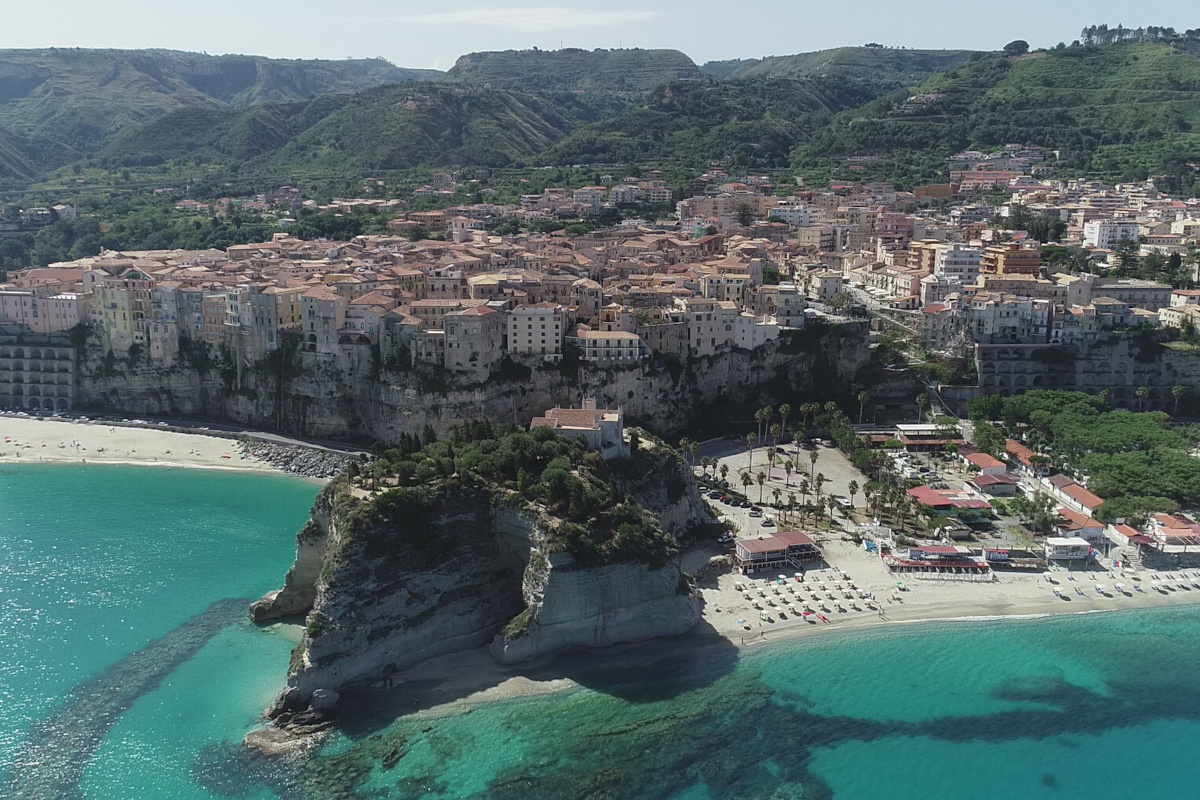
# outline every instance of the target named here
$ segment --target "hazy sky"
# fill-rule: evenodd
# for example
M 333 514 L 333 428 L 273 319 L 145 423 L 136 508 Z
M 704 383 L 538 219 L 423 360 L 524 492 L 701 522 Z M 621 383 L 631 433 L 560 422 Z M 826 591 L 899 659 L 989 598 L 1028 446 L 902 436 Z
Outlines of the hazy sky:
M 0 48 L 60 46 L 173 49 L 302 58 L 384 57 L 400 66 L 448 68 L 459 54 L 479 50 L 574 47 L 669 47 L 684 51 L 696 61 L 792 53 L 870 42 L 919 48 L 997 49 L 1015 38 L 1024 38 L 1036 47 L 1072 41 L 1087 24 L 1162 25 L 1185 29 L 1200 25 L 1194 0 L 1142 0 L 1135 4 L 1113 0 L 1011 0 L 988 2 L 937 0 L 861 0 L 854 2 L 791 0 L 716 2 L 705 0 L 572 2 L 568 0 L 514 0 L 486 3 L 470 0 L 448 3 L 399 0 L 253 0 L 57 0 L 53 2 L 13 2 L 0 13 Z

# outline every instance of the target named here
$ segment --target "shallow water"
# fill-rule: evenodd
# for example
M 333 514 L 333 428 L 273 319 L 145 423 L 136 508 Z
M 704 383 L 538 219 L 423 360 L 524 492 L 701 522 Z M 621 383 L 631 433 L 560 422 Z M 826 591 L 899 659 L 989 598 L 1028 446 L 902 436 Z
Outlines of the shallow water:
M 279 584 L 294 555 L 294 536 L 319 488 L 315 482 L 264 474 L 101 465 L 25 465 L 0 467 L 0 631 L 0 697 L 7 723 L 0 727 L 0 797 L 34 723 L 59 713 L 72 690 L 128 663 L 129 657 L 225 598 L 255 598 Z M 244 604 L 230 603 L 216 636 L 113 721 L 83 773 L 83 792 L 92 798 L 210 798 L 191 774 L 195 754 L 206 744 L 230 737 L 239 739 L 278 689 L 293 643 L 279 631 L 261 631 L 244 622 Z
M 1089 798 L 1190 796 L 1200 777 L 1200 669 L 1200 608 L 1172 608 L 1004 622 L 942 623 L 823 635 L 735 654 L 727 648 L 697 649 L 609 674 L 582 673 L 585 689 L 406 719 L 333 737 L 316 753 L 281 761 L 252 756 L 237 743 L 281 682 L 291 643 L 282 633 L 261 632 L 234 617 L 113 720 L 81 772 L 85 798 L 421 799 L 425 798 L 731 800 L 746 798 Z M 219 597 L 256 595 L 278 583 L 315 486 L 282 478 L 236 476 L 113 468 L 67 474 L 62 466 L 0 475 L 0 620 L 23 646 L 0 650 L 0 694 L 20 723 L 0 734 L 0 762 L 9 765 L 31 729 L 61 708 L 62 695 L 138 660 L 126 656 L 179 629 Z M 80 512 L 80 498 L 91 498 L 91 512 Z

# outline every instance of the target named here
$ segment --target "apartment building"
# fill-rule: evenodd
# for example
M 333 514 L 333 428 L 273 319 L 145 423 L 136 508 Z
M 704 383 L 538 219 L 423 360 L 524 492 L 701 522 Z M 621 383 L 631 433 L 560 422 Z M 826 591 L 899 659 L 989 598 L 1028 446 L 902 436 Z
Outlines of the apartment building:
M 933 274 L 937 276 L 952 279 L 957 279 L 962 285 L 974 284 L 979 275 L 982 253 L 980 248 L 959 244 L 936 245 L 933 266 Z
M 1096 219 L 1085 223 L 1083 231 L 1083 244 L 1087 247 L 1103 249 L 1111 249 L 1125 239 L 1136 244 L 1139 240 L 1140 234 L 1140 225 L 1134 221 L 1128 221 L 1108 219 Z
M 553 303 L 539 303 L 518 307 L 509 312 L 507 342 L 508 352 L 517 355 L 532 355 L 541 356 L 547 360 L 556 361 L 561 359 L 567 326 L 567 311 L 563 306 Z

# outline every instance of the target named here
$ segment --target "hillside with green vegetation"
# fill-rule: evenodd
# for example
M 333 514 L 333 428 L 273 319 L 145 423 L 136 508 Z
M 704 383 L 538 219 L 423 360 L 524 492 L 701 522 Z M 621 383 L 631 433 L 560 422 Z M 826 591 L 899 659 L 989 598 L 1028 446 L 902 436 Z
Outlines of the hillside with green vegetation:
M 122 134 L 100 153 L 97 160 L 106 167 L 159 164 L 191 159 L 237 167 L 243 172 L 284 175 L 338 172 L 357 174 L 372 171 L 463 164 L 498 167 L 523 162 L 553 146 L 577 127 L 600 117 L 602 108 L 574 95 L 562 95 L 552 100 L 515 92 L 440 86 L 426 83 L 382 87 L 351 95 L 333 95 L 299 103 L 258 105 L 238 110 L 182 110 L 151 124 Z
M 945 158 L 966 148 L 994 149 L 1011 142 L 1067 150 L 1071 169 L 1119 178 L 1137 176 L 1138 171 L 1179 170 L 1179 160 L 1195 150 L 1197 126 L 1200 122 L 1200 59 L 1167 44 L 1134 43 L 1097 46 L 1065 46 L 1029 55 L 975 54 L 963 65 L 939 74 L 912 91 L 897 93 L 839 116 L 797 150 L 795 164 L 800 170 L 829 166 L 837 160 L 853 156 L 877 160 L 876 172 L 888 171 L 910 181 L 945 177 Z
M 900 87 L 919 85 L 939 73 L 966 63 L 974 52 L 966 50 L 921 50 L 874 47 L 844 47 L 813 52 L 748 60 L 740 63 L 727 77 L 734 79 L 763 78 L 788 78 L 797 79 L 822 77 Z
M 429 535 L 432 508 L 462 506 L 462 498 L 486 496 L 494 506 L 520 509 L 539 518 L 551 540 L 551 549 L 569 552 L 581 566 L 594 566 L 611 563 L 642 563 L 658 568 L 678 552 L 675 539 L 664 530 L 656 514 L 640 505 L 629 489 L 646 470 L 662 469 L 661 458 L 674 454 L 662 442 L 646 443 L 657 452 L 636 454 L 631 458 L 606 461 L 598 453 L 589 451 L 582 439 L 566 439 L 548 428 L 525 429 L 476 420 L 461 424 L 448 439 L 437 441 L 429 431 L 423 444 L 414 437 L 403 438 L 398 447 L 381 452 L 369 474 L 359 475 L 357 467 L 351 467 L 351 478 L 371 488 L 392 486 L 367 505 L 360 507 L 355 527 L 392 538 L 399 529 L 412 540 Z M 676 502 L 686 490 L 682 479 L 660 471 L 656 480 Z M 378 547 L 392 546 L 384 542 L 373 542 Z
M 875 96 L 868 87 L 829 80 L 751 80 L 718 82 L 710 80 L 673 83 L 657 88 L 642 101 L 632 104 L 619 115 L 576 130 L 547 154 L 549 163 L 626 163 L 642 161 L 668 162 L 698 166 L 717 160 L 745 167 L 785 166 L 794 147 L 835 112 L 858 106 Z
M 461 56 L 443 78 L 444 82 L 539 92 L 586 91 L 609 93 L 648 91 L 662 84 L 679 80 L 701 78 L 700 70 L 690 58 L 677 50 L 657 49 L 645 50 L 641 49 L 587 50 L 569 48 L 555 51 L 536 50 L 479 52 Z
M 749 65 L 759 63 L 759 59 L 730 59 L 709 61 L 699 65 L 700 71 L 704 76 L 720 80 L 728 79 L 739 69 Z
M 0 126 L 39 145 L 27 158 L 35 170 L 63 164 L 70 157 L 86 157 L 105 145 L 117 131 L 151 122 L 180 109 L 215 109 L 246 106 L 265 101 L 292 101 L 335 92 L 354 92 L 384 84 L 437 78 L 439 71 L 401 69 L 379 58 L 338 61 L 280 60 L 251 56 L 217 56 L 165 50 L 107 50 L 57 48 L 41 50 L 0 50 Z M 0 155 L 0 174 L 25 174 Z

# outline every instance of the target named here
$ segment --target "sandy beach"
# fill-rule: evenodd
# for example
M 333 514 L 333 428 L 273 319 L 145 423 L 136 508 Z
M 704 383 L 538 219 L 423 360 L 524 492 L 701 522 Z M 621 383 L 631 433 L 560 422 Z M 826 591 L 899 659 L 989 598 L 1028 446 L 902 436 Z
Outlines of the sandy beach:
M 0 463 L 29 463 L 52 462 L 126 464 L 255 471 L 277 471 L 271 465 L 252 456 L 242 454 L 239 442 L 235 439 L 138 427 L 111 426 L 96 422 L 33 419 L 11 415 L 0 415 Z
M 1086 613 L 1200 603 L 1200 570 L 1183 570 L 1161 574 L 1142 569 L 1130 577 L 1096 569 L 1071 571 L 1056 569 L 1050 582 L 1040 573 L 996 572 L 996 580 L 984 583 L 934 580 L 892 576 L 881 559 L 848 542 L 836 541 L 821 545 L 830 566 L 810 569 L 799 583 L 790 573 L 781 585 L 776 574 L 757 576 L 734 574 L 721 576 L 714 586 L 701 589 L 705 600 L 705 618 L 718 634 L 745 648 L 824 631 L 942 620 L 982 620 L 999 618 Z M 802 616 L 805 606 L 828 617 L 829 623 Z M 1150 586 L 1156 575 L 1171 588 L 1159 592 Z M 867 592 L 877 608 L 871 609 L 861 593 Z M 788 610 L 788 604 L 794 605 L 800 614 Z
M 828 564 L 809 568 L 802 583 L 791 576 L 780 586 L 777 574 L 758 576 L 726 574 L 700 588 L 705 603 L 702 621 L 685 636 L 589 651 L 573 651 L 513 667 L 497 665 L 485 648 L 423 662 L 395 676 L 396 689 L 364 695 L 358 702 L 372 713 L 399 715 L 464 713 L 481 703 L 568 690 L 582 685 L 576 677 L 580 671 L 633 680 L 655 674 L 659 662 L 710 652 L 755 649 L 799 637 L 833 635 L 840 630 L 866 632 L 892 626 L 927 623 L 970 624 L 985 621 L 1200 604 L 1200 569 L 1158 573 L 1143 569 L 1134 576 L 1113 576 L 1101 570 L 1055 571 L 1050 583 L 1041 574 L 998 573 L 995 581 L 987 583 L 949 582 L 903 578 L 903 592 L 880 559 L 845 541 L 823 543 Z M 807 621 L 802 614 L 804 603 L 825 615 L 830 622 Z M 708 555 L 697 550 L 684 560 L 700 564 Z M 868 591 L 879 608 L 871 610 L 860 594 Z M 1155 578 L 1171 587 L 1159 592 L 1150 586 Z M 832 590 L 841 602 L 844 612 L 827 596 Z M 753 597 L 749 601 L 735 585 L 740 583 Z M 816 588 L 827 610 L 811 595 Z M 860 595 L 853 601 L 844 596 L 847 590 Z M 795 604 L 801 613 L 787 611 L 787 603 Z M 851 590 L 843 574 L 849 575 L 856 589 Z M 1106 593 L 1096 592 L 1098 582 Z

